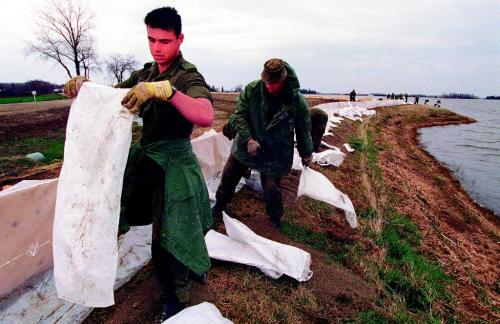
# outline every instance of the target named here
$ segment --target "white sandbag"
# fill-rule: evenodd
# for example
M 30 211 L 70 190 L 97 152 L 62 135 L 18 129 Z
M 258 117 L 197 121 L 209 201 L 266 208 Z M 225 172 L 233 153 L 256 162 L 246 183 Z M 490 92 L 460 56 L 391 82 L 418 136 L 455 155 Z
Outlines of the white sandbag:
M 313 157 L 312 162 L 317 164 L 321 166 L 327 166 L 332 165 L 338 167 L 342 164 L 345 158 L 345 153 L 341 152 L 337 147 L 331 146 L 334 149 L 330 149 L 317 153 L 313 152 L 312 155 Z M 303 166 L 297 149 L 294 149 L 294 154 L 293 158 L 292 169 L 297 170 L 303 170 Z
M 333 134 L 331 130 L 332 129 L 325 129 L 325 133 L 324 131 L 323 137 L 328 136 L 333 136 Z
M 324 147 L 338 151 L 340 151 L 340 148 L 337 147 L 333 145 L 327 143 L 323 141 L 321 141 L 321 146 L 325 146 Z
M 297 198 L 303 195 L 311 198 L 325 202 L 343 210 L 344 210 L 347 221 L 352 228 L 357 228 L 357 219 L 353 204 L 347 195 L 338 190 L 324 175 L 310 168 L 304 168 L 301 175 L 297 194 Z
M 0 191 L 0 197 L 3 194 L 7 192 L 11 192 L 17 190 L 31 187 L 36 186 L 36 185 L 52 181 L 56 180 L 54 179 L 42 179 L 40 180 L 23 180 L 17 183 L 16 184 L 5 189 Z
M 332 165 L 338 167 L 343 163 L 345 157 L 345 153 L 338 151 L 340 150 L 329 149 L 318 153 L 313 153 L 313 162 L 316 162 L 319 166 L 324 166 Z
M 311 259 L 311 255 L 307 252 L 295 247 L 283 244 L 267 239 L 256 234 L 245 225 L 239 221 L 230 217 L 223 213 L 223 218 L 227 236 L 211 230 L 206 234 L 205 239 L 207 246 L 208 253 L 211 258 L 254 266 L 258 268 L 267 275 L 273 278 L 278 278 L 284 274 L 302 282 L 310 279 L 313 273 L 310 269 Z
M 297 170 L 302 170 L 303 168 L 302 161 L 301 163 L 301 158 L 299 154 L 297 149 L 295 148 L 294 147 L 294 152 L 292 165 L 292 169 Z
M 57 298 L 52 269 L 46 271 L 37 275 L 21 293 L 6 300 L 0 300 L 0 323 L 80 323 L 92 312 L 93 308 L 80 305 Z M 151 258 L 151 237 L 152 225 L 132 227 L 129 232 L 119 237 L 118 244 L 118 269 L 115 284 L 115 290 L 132 278 L 132 276 L 147 264 Z
M 261 193 L 263 192 L 263 188 L 261 183 L 260 176 L 261 175 L 259 171 L 255 170 L 251 170 L 251 173 L 249 178 L 244 180 L 246 185 L 251 189 L 256 192 Z
M 28 279 L 52 267 L 52 228 L 55 203 L 55 195 L 57 188 L 57 179 L 39 180 L 23 181 L 7 189 L 0 191 L 0 231 L 1 235 L 0 244 L 0 299 L 14 290 L 24 287 Z
M 85 82 L 71 108 L 67 126 L 64 159 L 58 185 L 53 234 L 54 276 L 58 296 L 69 301 L 92 307 L 106 307 L 114 304 L 113 287 L 115 280 L 118 256 L 117 237 L 123 176 L 131 141 L 131 127 L 134 115 L 129 113 L 120 103 L 128 89 L 116 89 Z
M 220 174 L 229 156 L 232 142 L 227 139 L 222 133 L 218 133 L 212 129 L 206 132 L 197 138 L 191 141 L 192 147 L 200 165 L 204 178 L 209 179 Z
M 216 306 L 212 304 L 207 302 L 203 302 L 203 303 L 193 306 L 187 308 L 183 310 L 174 316 L 163 322 L 162 324 L 229 324 L 234 323 L 229 320 L 222 316 L 222 315 Z
M 351 148 L 349 144 L 348 143 L 344 143 L 346 144 L 343 144 L 343 146 L 346 150 L 347 151 L 350 153 L 354 152 L 356 150 L 352 148 Z

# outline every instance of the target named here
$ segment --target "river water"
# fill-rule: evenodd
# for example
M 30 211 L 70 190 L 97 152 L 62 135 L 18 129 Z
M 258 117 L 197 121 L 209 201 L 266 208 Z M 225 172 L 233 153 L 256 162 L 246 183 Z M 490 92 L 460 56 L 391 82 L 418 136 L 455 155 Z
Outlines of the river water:
M 441 107 L 474 119 L 478 122 L 473 124 L 441 126 L 419 129 L 420 142 L 425 149 L 438 160 L 442 162 L 452 171 L 463 187 L 475 201 L 493 211 L 496 215 L 500 216 L 500 100 L 466 99 L 441 99 Z M 436 102 L 437 98 L 429 98 L 432 105 Z M 420 104 L 424 103 L 426 98 L 420 98 Z

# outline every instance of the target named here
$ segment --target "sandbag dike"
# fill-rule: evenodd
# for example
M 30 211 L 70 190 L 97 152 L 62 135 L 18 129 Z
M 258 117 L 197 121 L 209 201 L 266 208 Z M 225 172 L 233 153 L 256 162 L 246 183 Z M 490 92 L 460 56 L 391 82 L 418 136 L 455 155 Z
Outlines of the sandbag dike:
M 32 183 L 23 188 L 18 187 L 4 192 L 0 195 L 1 216 L 0 233 L 10 233 L 4 237 L 10 241 L 9 249 L 2 249 L 0 257 L 0 276 L 4 284 L 1 288 L 2 302 L 0 319 L 15 319 L 16 314 L 28 320 L 32 309 L 33 319 L 48 321 L 57 320 L 80 321 L 89 313 L 90 309 L 58 300 L 55 296 L 51 270 L 51 239 L 55 194 L 57 179 Z M 131 232 L 119 239 L 119 266 L 115 289 L 124 283 L 149 260 L 148 227 L 143 227 Z M 209 179 L 220 172 L 227 157 L 220 152 L 228 149 L 229 145 L 220 134 L 212 133 L 193 141 L 193 148 L 199 159 L 205 178 Z M 361 103 L 354 107 L 348 103 L 333 103 L 328 109 L 340 109 L 347 106 L 346 112 L 351 108 L 360 108 Z M 358 111 L 346 115 L 359 118 L 363 114 Z M 366 102 L 370 106 L 382 106 L 382 102 Z M 32 288 L 20 289 L 28 283 Z M 55 297 L 54 303 L 49 301 L 51 297 Z M 390 100 L 387 105 L 397 104 Z M 3 215 L 18 215 L 9 218 Z M 2 209 L 9 205 L 10 210 Z

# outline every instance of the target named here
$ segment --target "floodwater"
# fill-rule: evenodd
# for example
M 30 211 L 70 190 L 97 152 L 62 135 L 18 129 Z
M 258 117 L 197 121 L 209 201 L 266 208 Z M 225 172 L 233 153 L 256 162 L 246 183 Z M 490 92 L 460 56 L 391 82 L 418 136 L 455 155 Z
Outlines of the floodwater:
M 421 145 L 438 160 L 442 162 L 452 171 L 463 187 L 475 201 L 493 211 L 496 215 L 500 217 L 500 100 L 468 99 L 440 99 L 442 108 L 448 109 L 459 114 L 473 118 L 478 122 L 474 124 L 441 126 L 420 129 L 419 134 Z M 437 98 L 429 98 L 432 105 L 436 102 Z M 420 98 L 420 103 L 424 103 L 426 98 Z

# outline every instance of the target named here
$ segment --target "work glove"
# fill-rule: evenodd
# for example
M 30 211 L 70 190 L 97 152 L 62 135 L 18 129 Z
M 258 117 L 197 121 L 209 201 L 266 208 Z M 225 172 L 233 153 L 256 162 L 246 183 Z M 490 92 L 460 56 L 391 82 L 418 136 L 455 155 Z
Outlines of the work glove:
M 257 141 L 253 139 L 249 139 L 247 143 L 247 150 L 249 154 L 251 157 L 255 157 L 259 152 L 261 150 L 261 146 L 260 145 Z
M 233 128 L 230 123 L 227 123 L 223 126 L 222 131 L 223 135 L 229 139 L 230 140 L 231 140 L 235 137 L 237 133 L 236 129 Z
M 139 111 L 142 104 L 151 99 L 157 99 L 165 101 L 169 101 L 175 93 L 175 91 L 168 80 L 164 81 L 152 82 L 141 82 L 139 83 L 129 90 L 125 97 L 122 99 L 121 104 L 128 109 L 132 113 L 136 113 Z
M 313 158 L 312 155 L 308 155 L 310 156 L 304 157 L 302 159 L 302 163 L 304 167 L 308 167 L 312 162 Z
M 80 89 L 84 82 L 88 81 L 90 80 L 83 76 L 76 76 L 67 81 L 64 86 L 64 94 L 66 97 L 73 98 L 77 96 Z

